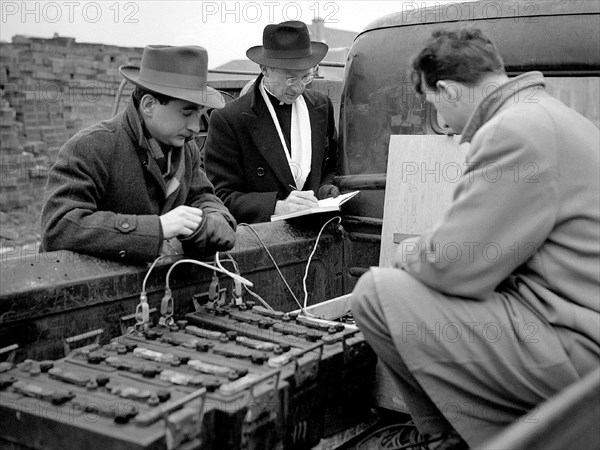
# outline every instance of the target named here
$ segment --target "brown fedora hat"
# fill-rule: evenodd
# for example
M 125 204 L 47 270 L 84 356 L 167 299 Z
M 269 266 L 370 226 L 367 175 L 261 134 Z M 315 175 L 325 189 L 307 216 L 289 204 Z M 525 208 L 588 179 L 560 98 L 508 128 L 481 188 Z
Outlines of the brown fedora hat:
M 144 48 L 140 67 L 131 65 L 120 66 L 119 70 L 123 77 L 135 85 L 171 97 L 214 108 L 222 108 L 225 102 L 220 93 L 211 87 L 207 85 L 208 63 L 208 55 L 205 48 L 198 46 L 177 46 L 149 45 Z
M 263 33 L 263 45 L 251 47 L 246 53 L 247 57 L 258 64 L 281 69 L 302 70 L 313 67 L 324 58 L 328 50 L 328 46 L 320 42 L 310 41 L 309 31 L 305 23 L 298 21 L 288 21 L 278 24 L 271 24 L 266 26 Z

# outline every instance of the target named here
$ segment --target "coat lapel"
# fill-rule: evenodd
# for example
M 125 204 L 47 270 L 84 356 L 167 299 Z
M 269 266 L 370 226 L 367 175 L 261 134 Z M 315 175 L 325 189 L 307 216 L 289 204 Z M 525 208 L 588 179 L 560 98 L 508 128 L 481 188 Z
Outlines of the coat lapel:
M 166 186 L 160 169 L 156 161 L 152 158 L 148 158 L 148 162 L 147 169 L 152 176 L 157 185 L 159 186 L 162 193 L 163 193 L 163 197 L 166 197 Z
M 262 82 L 262 75 L 256 81 L 252 91 L 247 95 L 253 95 L 250 111 L 242 113 L 254 144 L 276 176 L 284 186 L 293 185 L 295 183 L 286 157 L 276 129 L 267 107 L 258 90 L 258 83 Z
M 126 127 L 126 131 L 131 137 L 133 142 L 137 142 L 136 149 L 140 162 L 144 168 L 144 169 L 148 171 L 161 191 L 163 200 L 166 196 L 166 186 L 160 169 L 154 158 L 150 157 L 151 150 L 149 149 L 147 141 L 143 135 L 141 120 L 132 101 L 126 109 L 126 116 L 128 127 Z
M 318 189 L 321 176 L 321 170 L 324 154 L 323 147 L 326 143 L 327 129 L 327 104 L 325 103 L 318 105 L 315 97 L 310 91 L 306 91 L 304 97 L 308 107 L 311 126 L 311 145 L 312 149 L 311 164 L 311 171 L 305 185 L 314 189 Z

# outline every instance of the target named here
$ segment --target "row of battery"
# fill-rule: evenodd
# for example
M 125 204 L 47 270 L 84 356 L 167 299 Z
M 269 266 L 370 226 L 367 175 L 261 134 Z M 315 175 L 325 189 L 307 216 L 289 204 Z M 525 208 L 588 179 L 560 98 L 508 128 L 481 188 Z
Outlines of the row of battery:
M 314 321 L 312 327 L 303 322 L 304 318 L 254 307 L 250 310 L 226 309 L 204 309 L 190 315 L 171 327 L 154 327 L 124 335 L 103 346 L 92 344 L 73 351 L 67 357 L 57 361 L 26 361 L 15 366 L 8 363 L 0 363 L 0 386 L 4 398 L 0 406 L 2 418 L 15 425 L 14 432 L 3 432 L 4 439 L 33 447 L 66 448 L 77 442 L 87 443 L 86 448 L 114 446 L 125 448 L 175 448 L 184 446 L 206 448 L 309 448 L 325 435 L 323 420 L 326 407 L 321 398 L 332 383 L 332 366 L 352 365 L 348 358 L 349 349 L 368 359 L 371 355 L 356 329 L 342 324 Z M 66 433 L 43 434 L 47 424 L 53 422 Z

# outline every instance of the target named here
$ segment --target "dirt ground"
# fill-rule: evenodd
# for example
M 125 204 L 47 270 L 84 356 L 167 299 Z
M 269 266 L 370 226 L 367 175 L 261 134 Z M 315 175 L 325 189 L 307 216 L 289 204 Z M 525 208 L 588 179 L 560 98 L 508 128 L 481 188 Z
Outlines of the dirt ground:
M 26 206 L 12 210 L 8 212 L 0 211 L 0 251 L 9 246 L 20 245 L 36 242 L 40 240 L 40 216 L 42 199 L 34 200 Z

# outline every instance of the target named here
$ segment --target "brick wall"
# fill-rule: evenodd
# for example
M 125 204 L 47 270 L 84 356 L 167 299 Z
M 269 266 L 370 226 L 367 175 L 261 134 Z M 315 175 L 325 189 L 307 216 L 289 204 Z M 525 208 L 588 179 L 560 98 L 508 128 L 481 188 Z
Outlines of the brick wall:
M 111 116 L 115 95 L 122 79 L 118 72 L 118 66 L 125 64 L 139 64 L 143 49 L 95 44 L 76 43 L 74 39 L 58 37 L 47 39 L 15 36 L 11 43 L 0 43 L 0 211 L 7 212 L 30 204 L 32 199 L 41 198 L 46 170 L 55 160 L 59 149 L 67 139 L 82 129 Z M 126 99 L 130 88 L 124 94 Z

